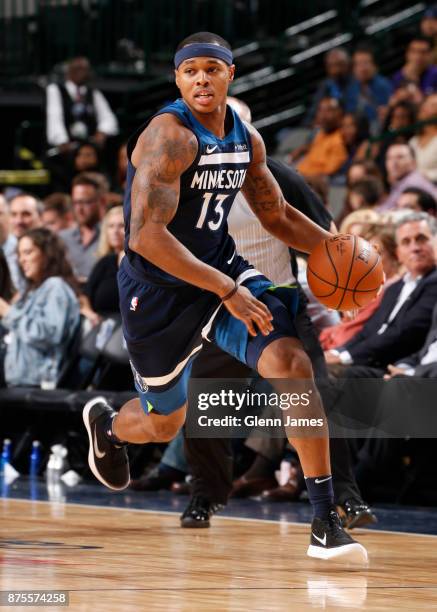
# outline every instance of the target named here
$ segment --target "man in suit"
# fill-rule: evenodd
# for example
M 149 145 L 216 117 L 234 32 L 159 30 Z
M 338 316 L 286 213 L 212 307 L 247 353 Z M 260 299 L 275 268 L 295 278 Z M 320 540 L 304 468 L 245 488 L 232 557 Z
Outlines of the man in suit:
M 393 365 L 389 364 L 387 368 L 387 372 L 384 376 L 385 381 L 393 377 L 406 376 L 412 376 L 422 378 L 437 378 L 437 304 L 433 312 L 432 321 L 424 345 L 420 350 L 405 358 Z
M 437 274 L 434 248 L 434 237 L 436 233 L 436 221 L 425 213 L 412 213 L 400 221 L 396 229 L 397 256 L 406 271 L 403 277 L 386 290 L 380 306 L 364 326 L 361 331 L 342 347 L 325 353 L 328 364 L 342 364 L 349 367 L 341 373 L 348 377 L 382 377 L 387 367 L 420 350 L 425 340 L 431 321 L 433 309 L 437 301 Z

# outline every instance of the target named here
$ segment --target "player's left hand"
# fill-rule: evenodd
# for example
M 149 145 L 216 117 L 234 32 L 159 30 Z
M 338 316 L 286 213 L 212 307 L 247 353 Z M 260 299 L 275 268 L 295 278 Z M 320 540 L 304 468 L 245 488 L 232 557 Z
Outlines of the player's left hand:
M 244 322 L 250 335 L 256 336 L 257 332 L 255 325 L 264 336 L 268 335 L 273 329 L 272 321 L 273 317 L 270 311 L 264 303 L 255 298 L 249 290 L 245 286 L 240 286 L 234 295 L 223 303 L 229 312 L 236 318 Z

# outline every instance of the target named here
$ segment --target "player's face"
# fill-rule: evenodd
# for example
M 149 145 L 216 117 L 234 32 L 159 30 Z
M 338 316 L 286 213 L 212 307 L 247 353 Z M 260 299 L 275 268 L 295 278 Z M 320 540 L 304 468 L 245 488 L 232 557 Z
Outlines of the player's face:
M 45 261 L 43 252 L 34 243 L 29 237 L 25 236 L 19 240 L 18 247 L 18 260 L 21 268 L 26 279 L 36 282 L 38 282 L 42 276 Z
M 176 76 L 176 83 L 181 93 L 182 97 L 192 109 L 202 114 L 211 113 L 221 105 L 225 103 L 229 86 L 234 77 L 235 65 L 229 66 L 220 59 L 204 57 L 196 57 L 185 60 L 175 72 Z
M 429 227 L 426 221 L 415 221 L 406 223 L 399 227 L 396 233 L 397 249 L 397 254 L 399 262 L 404 265 L 408 272 L 416 276 L 424 274 L 430 270 L 435 264 L 434 241 Z

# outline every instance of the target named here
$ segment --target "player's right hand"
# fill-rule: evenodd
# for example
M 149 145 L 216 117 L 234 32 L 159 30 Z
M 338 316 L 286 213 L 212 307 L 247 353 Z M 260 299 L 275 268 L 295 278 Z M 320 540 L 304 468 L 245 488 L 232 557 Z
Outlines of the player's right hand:
M 257 335 L 255 324 L 261 333 L 266 336 L 273 330 L 273 326 L 271 322 L 273 317 L 266 305 L 254 297 L 250 291 L 245 286 L 240 286 L 234 295 L 223 303 L 229 312 L 236 318 L 244 322 L 250 335 L 255 336 Z

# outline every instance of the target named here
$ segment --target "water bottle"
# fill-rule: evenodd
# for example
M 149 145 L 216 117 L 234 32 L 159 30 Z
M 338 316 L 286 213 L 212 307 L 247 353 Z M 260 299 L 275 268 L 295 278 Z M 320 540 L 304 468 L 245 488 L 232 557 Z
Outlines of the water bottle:
M 63 474 L 65 466 L 65 461 L 67 454 L 67 448 L 60 444 L 56 444 L 51 447 L 51 452 L 47 466 L 46 475 L 48 482 L 54 482 L 59 481 L 61 475 Z
M 0 460 L 0 473 L 3 474 L 5 469 L 5 465 L 10 463 L 11 453 L 11 440 L 7 438 L 8 439 L 4 439 L 3 443 L 2 452 Z
M 39 440 L 33 440 L 30 457 L 30 477 L 33 478 L 37 476 L 39 471 L 40 464 L 41 458 L 41 448 Z

